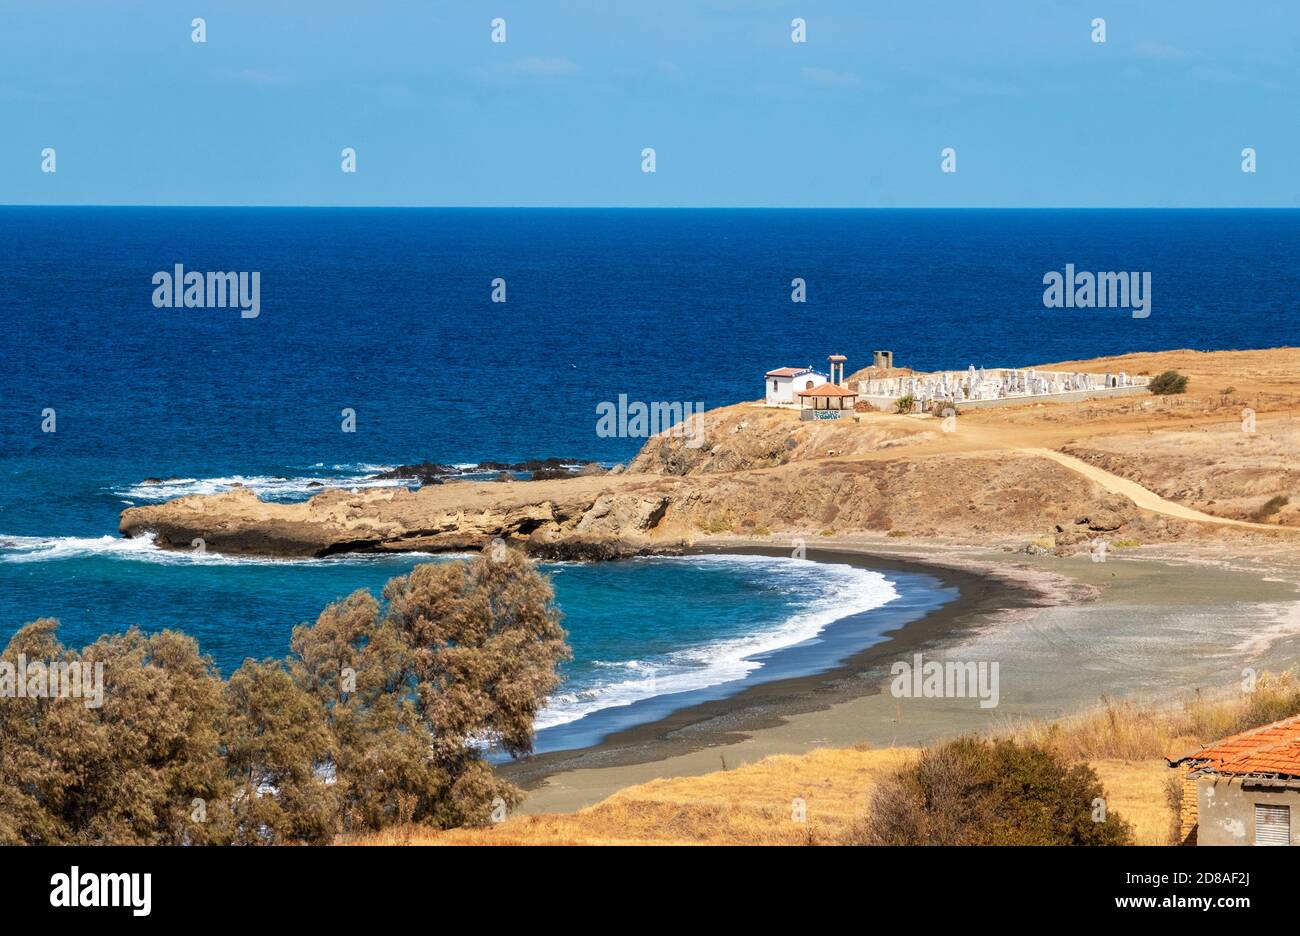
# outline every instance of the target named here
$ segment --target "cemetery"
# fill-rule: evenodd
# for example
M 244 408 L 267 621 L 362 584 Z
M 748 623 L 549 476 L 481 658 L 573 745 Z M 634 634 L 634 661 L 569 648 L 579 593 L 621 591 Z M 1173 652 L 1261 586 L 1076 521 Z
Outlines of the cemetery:
M 858 380 L 858 399 L 882 410 L 895 411 L 897 400 L 907 397 L 913 398 L 915 411 L 928 413 L 944 402 L 958 409 L 991 407 L 1030 402 L 1074 402 L 1096 397 L 1133 395 L 1146 393 L 1150 378 L 1122 373 L 1093 373 L 1005 368 L 976 368 L 972 364 L 967 370 L 912 374 Z
M 913 413 L 938 412 L 947 404 L 957 409 L 992 407 L 1037 402 L 1075 402 L 1097 397 L 1145 394 L 1151 378 L 1123 373 L 1101 373 L 1009 368 L 976 368 L 973 364 L 963 371 L 920 373 L 894 367 L 892 351 L 876 351 L 867 378 L 849 382 L 844 379 L 844 355 L 830 355 L 828 376 L 806 368 L 784 367 L 766 373 L 765 405 L 800 408 L 803 418 L 838 418 L 843 411 L 870 408 L 896 413 L 900 400 L 911 399 Z

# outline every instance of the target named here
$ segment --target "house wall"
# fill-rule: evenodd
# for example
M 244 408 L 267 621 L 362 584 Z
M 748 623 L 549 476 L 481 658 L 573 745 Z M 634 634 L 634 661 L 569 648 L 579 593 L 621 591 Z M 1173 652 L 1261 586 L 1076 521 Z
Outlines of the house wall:
M 1188 775 L 1180 777 L 1181 791 L 1178 840 L 1180 844 L 1189 845 L 1197 844 L 1197 830 L 1199 822 L 1198 811 L 1198 791 L 1197 780 Z
M 766 385 L 765 400 L 770 405 L 792 402 L 791 378 L 766 378 Z M 776 389 L 772 389 L 775 383 Z
M 798 390 L 804 390 L 810 380 L 815 388 L 827 382 L 827 378 L 815 372 L 810 372 L 794 378 L 784 377 L 765 377 L 765 402 L 770 405 L 792 405 L 798 402 L 794 394 Z M 773 390 L 774 381 L 778 389 Z
M 1205 776 L 1197 779 L 1197 845 L 1251 845 L 1255 843 L 1254 813 L 1256 804 L 1270 804 L 1289 805 L 1291 812 L 1290 823 L 1291 845 L 1300 847 L 1300 789 L 1271 788 L 1247 786 L 1237 779 L 1212 776 Z

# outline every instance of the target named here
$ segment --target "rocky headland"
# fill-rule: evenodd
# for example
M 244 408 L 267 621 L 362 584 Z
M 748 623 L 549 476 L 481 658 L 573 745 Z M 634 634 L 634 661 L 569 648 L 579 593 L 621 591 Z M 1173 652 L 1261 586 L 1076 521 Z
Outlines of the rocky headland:
M 322 556 L 351 551 L 425 551 L 478 549 L 500 537 L 547 558 L 611 558 L 647 551 L 671 550 L 704 537 L 790 538 L 847 535 L 975 545 L 1064 554 L 1086 549 L 1099 537 L 1125 545 L 1181 540 L 1294 541 L 1300 506 L 1290 503 L 1298 472 L 1291 457 L 1300 434 L 1293 421 L 1300 399 L 1300 350 L 1277 349 L 1245 352 L 1160 352 L 1041 367 L 1151 374 L 1174 368 L 1191 377 L 1186 395 L 1015 406 L 962 413 L 950 433 L 933 417 L 864 412 L 831 422 L 800 422 L 797 413 L 745 402 L 706 413 L 704 446 L 689 449 L 681 437 L 650 438 L 624 472 L 574 471 L 558 458 L 500 466 L 500 472 L 529 471 L 535 479 L 525 484 L 448 480 L 442 466 L 426 463 L 395 469 L 423 486 L 349 491 L 329 488 L 301 503 L 266 503 L 245 489 L 129 508 L 121 516 L 120 531 L 127 536 L 152 534 L 162 548 L 189 549 L 196 538 L 214 551 L 288 557 Z

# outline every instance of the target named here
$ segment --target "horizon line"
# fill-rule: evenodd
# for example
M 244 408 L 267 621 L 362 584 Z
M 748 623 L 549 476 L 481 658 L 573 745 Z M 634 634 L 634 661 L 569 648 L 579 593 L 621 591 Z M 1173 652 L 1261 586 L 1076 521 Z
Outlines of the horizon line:
M 1071 206 L 814 206 L 636 205 L 408 205 L 375 204 L 355 205 L 311 204 L 217 204 L 79 203 L 56 204 L 44 203 L 0 203 L 0 209 L 19 208 L 178 208 L 215 209 L 392 210 L 610 211 L 941 211 L 1300 211 L 1300 206 Z

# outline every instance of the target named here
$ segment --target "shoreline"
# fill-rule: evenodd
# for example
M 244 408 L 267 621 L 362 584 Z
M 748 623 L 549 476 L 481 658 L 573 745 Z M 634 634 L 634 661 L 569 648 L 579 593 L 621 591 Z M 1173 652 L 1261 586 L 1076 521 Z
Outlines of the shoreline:
M 520 814 L 571 812 L 597 803 L 618 790 L 664 778 L 700 775 L 756 762 L 771 755 L 802 754 L 818 748 L 915 747 L 958 734 L 995 732 L 1027 720 L 1052 720 L 1116 699 L 1168 700 L 1238 683 L 1244 665 L 1275 672 L 1300 665 L 1300 561 L 1269 555 L 1235 559 L 1225 551 L 1153 549 L 1098 563 L 1086 558 L 1038 557 L 976 549 L 927 550 L 924 556 L 875 540 L 830 542 L 807 556 L 855 562 L 872 569 L 905 568 L 964 585 L 960 597 L 891 633 L 882 641 L 823 673 L 755 685 L 722 700 L 683 709 L 665 718 L 615 734 L 589 748 L 544 754 L 496 768 L 528 793 Z M 981 710 L 974 699 L 895 699 L 883 690 L 891 661 L 921 650 L 932 659 L 1001 661 L 1001 704 L 996 710 Z M 709 553 L 764 549 L 762 544 L 738 539 L 713 541 L 696 548 Z
M 594 745 L 537 754 L 519 761 L 498 764 L 498 773 L 531 792 L 555 775 L 594 767 L 625 767 L 647 764 L 736 741 L 754 731 L 777 726 L 790 715 L 823 710 L 834 704 L 880 692 L 880 685 L 894 659 L 941 646 L 965 630 L 1006 612 L 1042 606 L 1051 599 L 1042 591 L 1023 583 L 994 579 L 974 571 L 851 548 L 825 546 L 807 549 L 806 559 L 817 562 L 842 564 L 884 573 L 901 572 L 937 579 L 942 587 L 957 588 L 957 597 L 880 633 L 880 640 L 855 652 L 828 669 L 791 677 L 780 677 L 739 688 L 723 698 L 688 704 L 656 719 L 610 733 Z M 684 551 L 683 555 L 701 554 L 787 556 L 790 550 L 754 542 L 739 542 L 731 546 L 697 546 Z M 888 610 L 888 603 L 867 614 Z
M 676 550 L 669 554 L 639 558 L 679 561 L 695 558 L 729 560 L 770 559 L 779 565 L 766 573 L 774 576 L 796 571 L 784 568 L 787 563 L 818 569 L 817 576 L 841 569 L 872 578 L 890 589 L 891 595 L 862 608 L 852 593 L 853 585 L 848 580 L 819 599 L 828 603 L 814 632 L 804 631 L 780 643 L 779 636 L 793 620 L 805 616 L 806 610 L 792 610 L 793 617 L 777 618 L 751 629 L 748 639 L 776 645 L 752 647 L 743 658 L 751 665 L 742 675 L 719 673 L 715 679 L 685 688 L 666 682 L 658 684 L 653 693 L 627 702 L 611 704 L 537 731 L 534 756 L 559 754 L 592 748 L 609 739 L 673 717 L 676 713 L 712 702 L 721 703 L 764 684 L 822 676 L 958 598 L 961 590 L 930 573 L 892 563 L 890 568 L 876 567 L 852 557 L 827 553 L 813 561 L 792 559 L 789 549 L 767 546 L 722 551 L 707 549 Z M 670 653 L 691 651 L 690 642 L 674 647 Z

